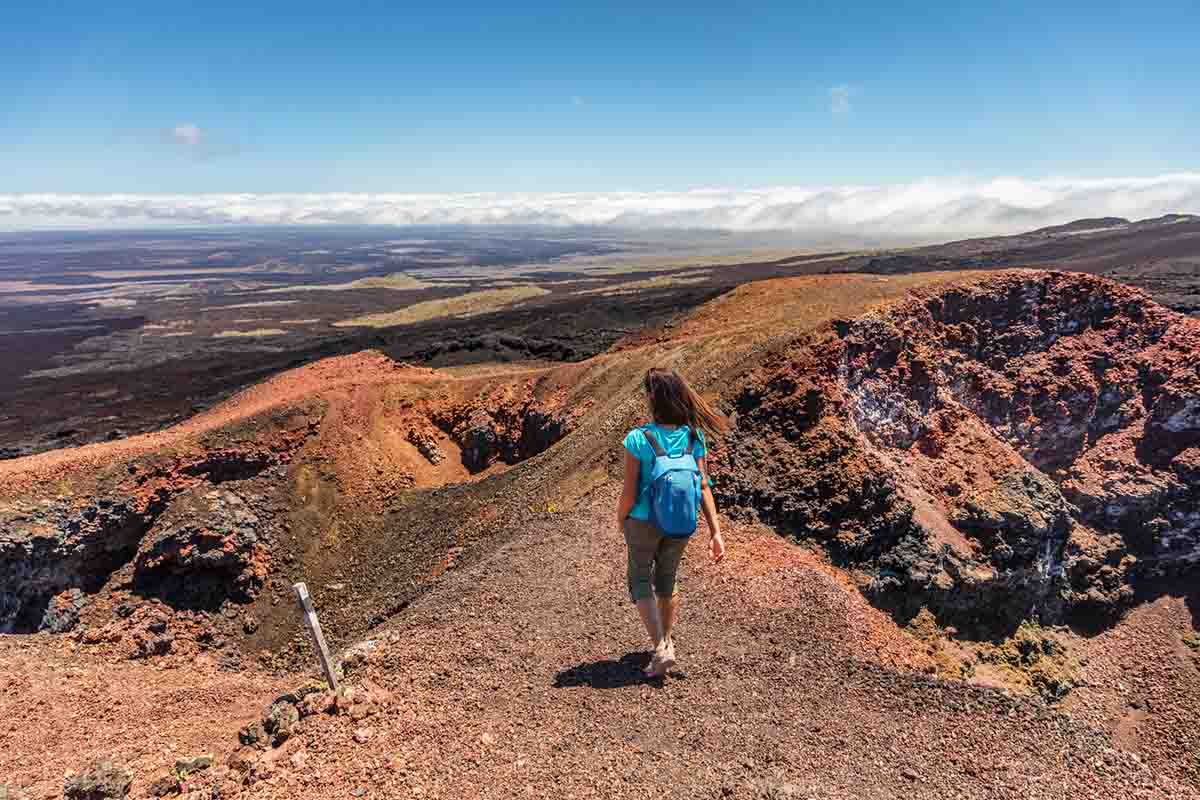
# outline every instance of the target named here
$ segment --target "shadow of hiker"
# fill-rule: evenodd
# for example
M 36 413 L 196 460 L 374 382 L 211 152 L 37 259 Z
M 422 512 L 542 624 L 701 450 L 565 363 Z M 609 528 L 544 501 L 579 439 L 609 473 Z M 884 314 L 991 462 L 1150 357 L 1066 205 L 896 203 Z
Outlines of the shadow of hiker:
M 642 671 L 650 662 L 651 653 L 647 651 L 630 652 L 617 661 L 607 659 L 584 663 L 559 672 L 553 684 L 553 688 L 562 688 L 588 686 L 597 689 L 613 689 L 642 684 L 662 686 L 663 678 L 647 678 Z

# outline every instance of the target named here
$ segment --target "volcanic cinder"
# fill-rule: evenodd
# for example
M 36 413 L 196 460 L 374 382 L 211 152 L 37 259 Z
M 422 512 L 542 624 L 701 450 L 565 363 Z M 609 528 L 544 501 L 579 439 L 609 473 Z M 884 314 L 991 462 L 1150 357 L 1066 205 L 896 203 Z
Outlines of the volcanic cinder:
M 362 794 L 523 797 L 546 787 L 574 796 L 893 797 L 1196 797 L 1195 581 L 1200 555 L 1200 381 L 1195 360 L 1200 322 L 1161 307 L 1138 290 L 1081 274 L 1018 269 L 1002 272 L 808 276 L 746 283 L 707 303 L 618 338 L 606 352 L 572 363 L 511 363 L 428 369 L 365 350 L 285 371 L 184 422 L 154 433 L 0 461 L 0 626 L 0 654 L 0 770 L 35 797 L 55 792 L 89 760 L 121 753 L 139 795 L 179 752 L 214 753 L 218 766 L 188 781 L 189 789 L 286 797 Z M 621 434 L 646 416 L 639 382 L 649 365 L 674 367 L 733 417 L 733 430 L 711 448 L 716 492 L 728 522 L 729 558 L 712 566 L 694 546 L 681 571 L 685 606 L 678 633 L 683 672 L 658 691 L 638 676 L 647 656 L 623 589 L 623 543 L 612 529 Z M 305 579 L 357 699 L 327 697 L 311 684 L 312 654 L 291 602 L 290 584 Z M 987 666 L 980 652 L 1059 658 L 1073 670 L 1049 698 Z M 23 732 L 37 728 L 57 733 L 32 745 Z M 270 738 L 252 735 L 269 718 Z

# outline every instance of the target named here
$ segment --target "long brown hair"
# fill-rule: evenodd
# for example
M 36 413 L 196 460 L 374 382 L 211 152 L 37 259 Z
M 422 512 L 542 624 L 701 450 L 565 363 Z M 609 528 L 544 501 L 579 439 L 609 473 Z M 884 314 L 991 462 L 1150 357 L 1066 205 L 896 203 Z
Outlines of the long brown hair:
M 726 432 L 730 426 L 727 419 L 716 411 L 674 371 L 656 368 L 652 368 L 646 373 L 643 384 L 649 400 L 652 415 L 656 423 L 672 425 L 685 425 L 702 430 L 710 437 Z

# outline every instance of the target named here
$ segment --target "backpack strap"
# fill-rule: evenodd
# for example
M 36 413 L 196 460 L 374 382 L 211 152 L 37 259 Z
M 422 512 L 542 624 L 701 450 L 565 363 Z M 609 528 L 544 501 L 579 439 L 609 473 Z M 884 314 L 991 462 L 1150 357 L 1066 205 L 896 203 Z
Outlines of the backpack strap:
M 665 457 L 667 454 L 655 436 L 652 434 L 648 428 L 643 428 L 642 431 L 649 444 L 657 457 Z

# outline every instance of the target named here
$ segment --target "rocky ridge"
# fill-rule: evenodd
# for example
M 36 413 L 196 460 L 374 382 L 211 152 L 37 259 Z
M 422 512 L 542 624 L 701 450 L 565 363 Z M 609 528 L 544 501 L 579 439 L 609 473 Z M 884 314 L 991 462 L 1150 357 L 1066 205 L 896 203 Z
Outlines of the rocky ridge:
M 84 603 L 74 635 L 1 637 L 0 704 L 13 725 L 0 728 L 0 769 L 42 797 L 94 756 L 110 757 L 134 771 L 134 793 L 159 786 L 224 796 L 527 796 L 548 785 L 573 796 L 896 797 L 1192 797 L 1196 679 L 1187 596 L 1166 596 L 1139 606 L 1083 650 L 1068 630 L 1026 626 L 967 667 L 1027 672 L 1039 692 L 945 679 L 938 662 L 961 660 L 931 612 L 903 627 L 864 601 L 907 615 L 902 588 L 947 624 L 999 611 L 1003 620 L 1084 611 L 1086 598 L 1067 581 L 1078 548 L 1113 547 L 1135 560 L 1087 581 L 1107 615 L 1158 589 L 1121 527 L 1088 525 L 1067 481 L 1069 468 L 1154 414 L 1176 429 L 1189 397 L 1188 372 L 1154 354 L 1164 378 L 1095 425 L 1086 423 L 1081 455 L 1057 462 L 1053 435 L 1023 435 L 1061 425 L 1033 397 L 1055 392 L 1064 375 L 1036 359 L 1077 335 L 1080 352 L 1135 360 L 1174 336 L 1174 317 L 1126 353 L 1103 333 L 1116 322 L 1099 302 L 1096 321 L 1077 327 L 1067 312 L 1106 292 L 1121 319 L 1132 309 L 1109 284 L 1028 271 L 997 276 L 831 276 L 742 287 L 687 318 L 643 333 L 609 356 L 548 369 L 424 370 L 365 353 L 287 372 L 196 423 L 204 429 L 7 464 L 3 514 L 41 513 L 30 495 L 60 486 L 53 519 L 68 518 L 103 498 L 165 503 L 96 595 L 72 585 L 52 598 L 57 620 Z M 610 531 L 620 434 L 645 412 L 637 386 L 649 364 L 669 364 L 736 413 L 736 432 L 712 447 L 722 504 L 738 517 L 758 515 L 771 526 L 728 521 L 730 556 L 714 567 L 694 548 L 684 567 L 686 607 L 680 629 L 683 679 L 648 686 L 637 674 L 647 657 L 622 592 L 623 544 Z M 309 690 L 307 635 L 297 628 L 289 581 L 307 580 L 334 646 L 372 636 L 360 668 L 395 699 L 371 712 Z M 201 603 L 131 596 L 139 563 L 162 584 L 194 574 L 266 576 L 250 604 L 230 596 L 214 614 Z M 961 302 L 980 342 L 1033 342 L 1012 352 L 1033 359 L 1010 378 L 982 345 L 945 348 L 946 301 Z M 187 650 L 189 635 L 213 643 L 212 619 L 247 632 L 245 654 L 282 654 L 269 662 Z M 1145 447 L 1108 456 L 1134 459 L 1169 495 L 1187 455 Z M 974 374 L 1009 391 L 992 418 L 965 400 Z M 217 763 L 185 781 L 158 781 L 178 755 L 213 751 Z M 1189 578 L 1185 529 L 1175 528 L 1161 567 Z M 505 454 L 533 455 L 549 418 L 574 432 L 509 470 Z M 62 738 L 28 747 L 21 733 L 63 719 Z M 220 536 L 198 524 L 207 507 L 229 512 Z M 470 472 L 463 445 L 482 440 L 480 472 Z M 823 548 L 796 548 L 775 532 L 819 540 Z M 1041 328 L 1055 314 L 1065 315 L 1053 342 Z M 1154 319 L 1162 309 L 1130 297 Z M 296 443 L 269 450 L 289 430 Z
M 1200 561 L 1200 380 L 1193 354 L 1200 348 L 1200 322 L 1157 306 L 1142 292 L 1101 279 L 1066 273 L 1012 272 L 979 283 L 927 292 L 861 317 L 835 321 L 825 335 L 807 336 L 757 369 L 729 398 L 736 408 L 737 431 L 717 465 L 718 494 L 725 506 L 759 518 L 794 536 L 821 541 L 845 565 L 862 570 L 863 591 L 908 620 L 926 605 L 945 621 L 980 631 L 1012 630 L 1023 620 L 1111 619 L 1141 596 L 1154 596 L 1156 581 L 1195 568 Z
M 124 635 L 112 627 L 133 627 L 129 640 L 141 637 L 151 643 L 131 653 L 166 651 L 163 631 L 140 630 L 140 616 L 129 611 L 110 621 L 86 611 L 96 597 L 107 596 L 109 610 L 145 603 L 164 604 L 175 612 L 197 612 L 235 619 L 248 615 L 266 586 L 272 608 L 287 596 L 288 584 L 278 579 L 279 563 L 305 557 L 309 534 L 318 539 L 341 526 L 367 537 L 387 522 L 386 511 L 404 495 L 491 474 L 540 453 L 567 434 L 586 404 L 565 405 L 561 386 L 519 374 L 456 382 L 447 374 L 397 363 L 375 353 L 286 374 L 219 409 L 216 424 L 163 432 L 159 446 L 137 446 L 142 438 L 97 447 L 119 452 L 75 463 L 68 451 L 32 458 L 43 465 L 40 483 L 20 472 L 30 489 L 12 491 L 0 507 L 0 632 L 65 632 L 92 625 L 78 634 L 88 641 L 115 641 Z M 335 366 L 361 379 L 342 392 L 308 374 Z M 58 494 L 45 498 L 36 488 L 57 480 Z M 417 560 L 410 568 L 420 577 L 431 567 Z M 228 636 L 202 630 L 202 636 L 223 642 Z M 289 389 L 296 383 L 308 390 L 293 399 Z M 261 394 L 280 399 L 261 403 Z M 233 624 L 227 634 L 241 634 Z

